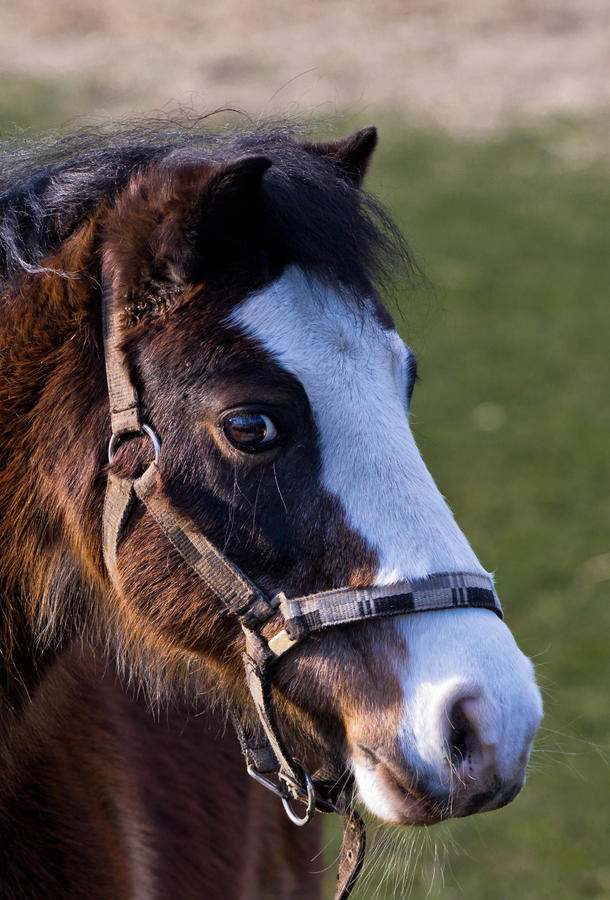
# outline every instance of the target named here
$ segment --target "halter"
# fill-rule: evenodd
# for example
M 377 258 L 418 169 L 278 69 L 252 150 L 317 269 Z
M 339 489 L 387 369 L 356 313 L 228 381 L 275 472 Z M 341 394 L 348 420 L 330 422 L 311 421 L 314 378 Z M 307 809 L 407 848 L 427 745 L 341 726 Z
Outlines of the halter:
M 114 587 L 120 590 L 116 556 L 133 506 L 139 500 L 181 556 L 242 627 L 247 644 L 243 657 L 248 688 L 253 698 L 260 725 L 258 733 L 248 734 L 235 714 L 231 715 L 246 761 L 248 775 L 280 797 L 288 816 L 296 825 L 307 825 L 316 811 L 340 813 L 345 826 L 335 900 L 347 900 L 364 861 L 365 833 L 363 821 L 350 801 L 349 778 L 339 778 L 330 770 L 319 770 L 313 779 L 289 752 L 276 723 L 272 693 L 272 675 L 275 661 L 312 634 L 331 627 L 410 613 L 466 607 L 491 609 L 502 619 L 502 610 L 490 577 L 479 573 L 436 573 L 420 579 L 403 580 L 390 586 L 344 587 L 288 599 L 282 592 L 270 598 L 200 532 L 196 525 L 173 506 L 164 491 L 159 472 L 161 444 L 154 431 L 141 418 L 138 398 L 121 346 L 119 313 L 113 301 L 111 286 L 106 284 L 102 292 L 104 347 L 112 432 L 107 455 L 111 465 L 118 444 L 145 433 L 154 445 L 154 459 L 139 478 L 120 477 L 109 470 L 103 512 L 103 548 L 105 564 Z M 291 806 L 296 799 L 306 804 L 305 814 L 300 817 Z

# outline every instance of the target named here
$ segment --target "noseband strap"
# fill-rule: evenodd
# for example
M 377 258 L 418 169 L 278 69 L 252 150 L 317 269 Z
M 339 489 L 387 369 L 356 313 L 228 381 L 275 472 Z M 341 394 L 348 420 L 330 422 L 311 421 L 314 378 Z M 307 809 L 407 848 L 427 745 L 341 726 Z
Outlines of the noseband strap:
M 464 607 L 487 608 L 502 618 L 502 610 L 490 577 L 482 573 L 437 573 L 384 586 L 346 587 L 290 598 L 282 592 L 270 598 L 227 557 L 172 503 L 162 485 L 159 468 L 160 444 L 151 428 L 142 421 L 137 394 L 121 347 L 120 324 L 108 280 L 102 291 L 104 345 L 111 418 L 111 458 L 119 441 L 147 433 L 155 447 L 155 459 L 138 479 L 120 477 L 109 469 L 103 513 L 103 549 L 105 565 L 115 589 L 121 589 L 116 557 L 134 504 L 140 500 L 167 538 L 205 585 L 242 626 L 246 640 L 244 661 L 247 684 L 254 702 L 260 726 L 256 734 L 247 733 L 236 715 L 232 715 L 250 775 L 280 796 L 293 823 L 306 824 L 316 810 L 339 813 L 343 817 L 344 835 L 335 900 L 347 900 L 364 860 L 365 836 L 363 821 L 351 803 L 346 780 L 320 772 L 312 780 L 287 749 L 275 719 L 272 685 L 273 669 L 278 659 L 313 633 L 329 628 L 398 615 Z M 306 815 L 299 817 L 291 807 L 293 800 L 307 801 Z

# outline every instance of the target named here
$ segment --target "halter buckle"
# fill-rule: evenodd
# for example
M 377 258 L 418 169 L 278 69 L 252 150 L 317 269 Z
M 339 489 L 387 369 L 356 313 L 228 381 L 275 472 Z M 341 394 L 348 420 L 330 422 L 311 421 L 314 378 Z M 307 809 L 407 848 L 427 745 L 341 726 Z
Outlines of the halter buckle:
M 282 772 L 278 772 L 278 778 L 286 787 L 279 786 L 256 770 L 253 764 L 247 764 L 247 773 L 256 781 L 281 799 L 285 812 L 292 823 L 300 827 L 310 823 L 316 811 L 316 798 L 315 789 L 310 776 L 297 760 L 293 759 L 293 765 L 300 770 L 305 784 L 305 789 L 289 774 Z M 300 816 L 293 810 L 291 802 L 300 798 L 306 805 L 305 815 Z

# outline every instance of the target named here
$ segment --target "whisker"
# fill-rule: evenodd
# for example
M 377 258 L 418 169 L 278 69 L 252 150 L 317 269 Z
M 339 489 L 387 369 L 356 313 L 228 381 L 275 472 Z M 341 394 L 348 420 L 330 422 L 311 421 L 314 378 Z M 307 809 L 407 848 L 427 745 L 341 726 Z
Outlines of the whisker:
M 280 488 L 276 470 L 276 466 L 273 462 L 272 468 L 277 489 L 280 498 L 286 514 L 288 515 L 288 508 L 285 502 Z

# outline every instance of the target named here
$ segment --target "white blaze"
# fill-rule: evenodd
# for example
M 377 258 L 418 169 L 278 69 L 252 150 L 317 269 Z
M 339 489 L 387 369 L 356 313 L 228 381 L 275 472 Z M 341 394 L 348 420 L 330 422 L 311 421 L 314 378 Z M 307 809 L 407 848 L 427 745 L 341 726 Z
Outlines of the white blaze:
M 326 286 L 308 281 L 298 269 L 289 269 L 276 283 L 245 301 L 232 316 L 232 321 L 258 340 L 276 361 L 299 379 L 307 394 L 319 434 L 323 486 L 340 499 L 350 525 L 363 536 L 378 553 L 380 562 L 377 584 L 444 571 L 484 572 L 425 466 L 413 438 L 407 416 L 406 364 L 409 352 L 395 330 L 385 330 L 371 311 L 341 298 Z
M 371 301 L 350 302 L 327 285 L 306 277 L 300 269 L 288 268 L 276 282 L 242 302 L 229 321 L 257 340 L 282 367 L 301 382 L 309 400 L 319 436 L 323 487 L 340 500 L 350 527 L 360 534 L 379 555 L 378 585 L 445 571 L 484 572 L 424 464 L 410 430 L 407 406 L 407 366 L 409 351 L 393 329 L 385 329 L 375 315 Z M 408 661 L 396 660 L 404 688 L 405 713 L 401 733 L 406 755 L 428 768 L 444 773 L 444 750 L 439 717 L 433 710 L 456 695 L 484 694 L 483 726 L 494 741 L 507 741 L 501 764 L 507 777 L 526 735 L 535 730 L 541 709 L 529 661 L 522 655 L 505 625 L 491 611 L 463 609 L 405 616 L 401 623 L 408 648 Z M 355 766 L 362 797 L 381 817 L 394 818 L 372 770 Z M 506 737 L 510 718 L 511 738 Z

